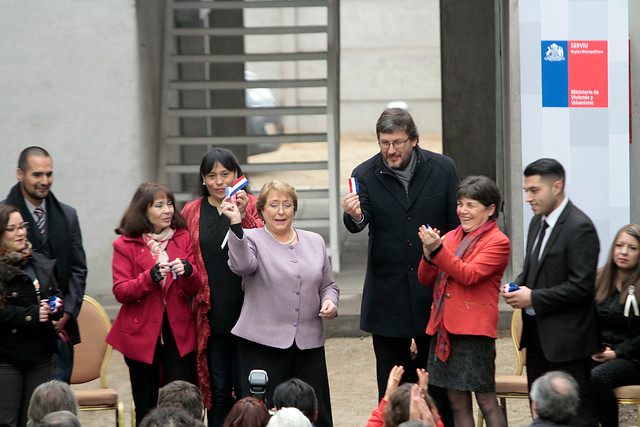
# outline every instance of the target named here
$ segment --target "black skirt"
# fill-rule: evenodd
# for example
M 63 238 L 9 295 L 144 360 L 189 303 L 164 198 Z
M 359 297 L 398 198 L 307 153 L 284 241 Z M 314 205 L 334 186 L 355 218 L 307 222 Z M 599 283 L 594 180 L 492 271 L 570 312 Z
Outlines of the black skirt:
M 435 354 L 436 336 L 432 337 L 428 364 L 429 380 L 430 384 L 451 390 L 479 392 L 495 392 L 495 363 L 496 351 L 494 338 L 483 336 L 449 334 L 451 352 L 446 362 L 442 362 Z

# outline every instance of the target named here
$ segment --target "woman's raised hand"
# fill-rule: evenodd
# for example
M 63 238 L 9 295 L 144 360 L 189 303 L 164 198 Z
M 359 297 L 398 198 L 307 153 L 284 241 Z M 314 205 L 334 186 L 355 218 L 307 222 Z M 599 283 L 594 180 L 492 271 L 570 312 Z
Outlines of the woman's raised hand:
M 231 224 L 237 224 L 242 222 L 242 216 L 238 207 L 236 204 L 231 202 L 229 195 L 223 199 L 222 206 L 222 212 L 226 217 L 230 219 Z
M 241 216 L 241 218 L 245 216 L 246 214 L 246 210 L 248 203 L 249 199 L 245 191 L 243 190 L 239 190 L 236 194 L 236 204 L 240 212 Z

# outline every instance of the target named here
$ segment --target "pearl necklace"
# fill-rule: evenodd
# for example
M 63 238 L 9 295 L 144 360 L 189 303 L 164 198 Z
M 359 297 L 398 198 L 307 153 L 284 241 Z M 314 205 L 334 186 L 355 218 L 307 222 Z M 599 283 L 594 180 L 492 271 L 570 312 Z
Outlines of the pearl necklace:
M 293 237 L 287 242 L 281 242 L 270 232 L 269 231 L 265 225 L 264 229 L 275 241 L 283 245 L 288 245 L 292 243 L 295 239 L 296 238 L 296 234 L 295 229 L 292 228 Z

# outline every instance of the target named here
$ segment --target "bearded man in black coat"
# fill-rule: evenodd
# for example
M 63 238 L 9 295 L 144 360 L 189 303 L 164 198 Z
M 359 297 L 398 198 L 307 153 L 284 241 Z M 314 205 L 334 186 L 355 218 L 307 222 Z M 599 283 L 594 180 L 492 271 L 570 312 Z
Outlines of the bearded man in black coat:
M 419 225 L 427 224 L 444 234 L 458 225 L 456 190 L 459 180 L 453 159 L 418 147 L 419 137 L 415 123 L 407 111 L 400 108 L 391 108 L 383 111 L 375 126 L 380 152 L 355 168 L 352 173 L 358 184 L 358 192 L 349 193 L 342 202 L 344 224 L 350 232 L 357 233 L 369 226 L 368 259 L 362 300 L 360 328 L 373 334 L 379 398 L 383 397 L 389 373 L 394 365 L 404 365 L 406 380 L 414 380 L 415 367 L 426 369 L 430 338 L 425 332 L 433 299 L 432 288 L 425 288 L 418 282 L 417 273 L 423 247 L 418 236 Z M 443 390 L 429 387 L 446 425 L 448 417 L 448 401 Z M 413 361 L 410 347 L 413 339 L 417 348 L 417 357 Z

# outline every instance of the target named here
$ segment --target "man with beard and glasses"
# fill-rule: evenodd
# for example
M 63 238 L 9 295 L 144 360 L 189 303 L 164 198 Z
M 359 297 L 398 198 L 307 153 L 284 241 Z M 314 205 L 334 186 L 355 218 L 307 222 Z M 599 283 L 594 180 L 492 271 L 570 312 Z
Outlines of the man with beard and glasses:
M 404 380 L 414 382 L 417 378 L 415 368 L 426 368 L 431 338 L 425 333 L 433 298 L 432 289 L 423 287 L 417 279 L 418 266 L 422 255 L 422 244 L 418 235 L 420 225 L 427 224 L 444 234 L 460 224 L 456 212 L 456 188 L 459 181 L 453 160 L 443 155 L 424 150 L 418 146 L 419 138 L 416 126 L 410 114 L 402 108 L 385 109 L 375 125 L 380 152 L 356 167 L 351 176 L 357 179 L 357 190 L 348 194 L 342 202 L 344 226 L 353 234 L 369 227 L 368 259 L 362 299 L 360 328 L 373 334 L 379 398 L 383 398 L 389 373 L 395 365 L 406 367 Z M 436 401 L 445 425 L 453 425 L 445 390 L 434 387 L 429 390 Z M 417 346 L 417 357 L 412 362 L 412 339 Z

